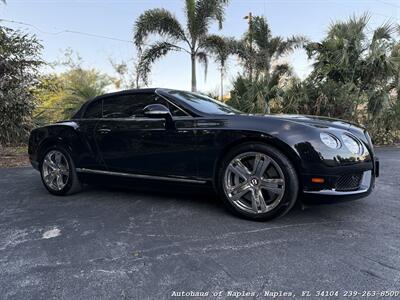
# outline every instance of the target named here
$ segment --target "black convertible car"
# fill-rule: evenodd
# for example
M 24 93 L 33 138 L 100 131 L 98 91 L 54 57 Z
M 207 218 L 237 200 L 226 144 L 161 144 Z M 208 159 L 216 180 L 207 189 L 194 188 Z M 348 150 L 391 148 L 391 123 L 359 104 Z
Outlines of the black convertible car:
M 43 183 L 49 192 L 56 195 L 63 195 L 76 192 L 80 189 L 86 174 L 121 177 L 161 181 L 170 181 L 203 185 L 212 185 L 232 212 L 251 219 L 264 220 L 283 215 L 291 209 L 299 196 L 313 197 L 323 202 L 334 199 L 360 198 L 368 195 L 374 187 L 375 177 L 379 176 L 379 163 L 374 153 L 372 142 L 366 130 L 341 120 L 302 115 L 253 115 L 245 114 L 211 98 L 196 93 L 166 89 L 139 89 L 107 94 L 89 101 L 69 120 L 35 129 L 31 133 L 29 144 L 29 153 L 32 166 L 40 171 Z

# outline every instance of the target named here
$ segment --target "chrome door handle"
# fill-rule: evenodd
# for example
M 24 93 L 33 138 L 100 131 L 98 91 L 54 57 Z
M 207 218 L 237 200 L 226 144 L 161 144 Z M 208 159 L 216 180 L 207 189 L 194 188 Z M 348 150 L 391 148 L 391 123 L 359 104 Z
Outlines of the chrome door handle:
M 111 130 L 111 129 L 106 128 L 102 128 L 97 131 L 102 134 L 106 134 L 112 131 Z

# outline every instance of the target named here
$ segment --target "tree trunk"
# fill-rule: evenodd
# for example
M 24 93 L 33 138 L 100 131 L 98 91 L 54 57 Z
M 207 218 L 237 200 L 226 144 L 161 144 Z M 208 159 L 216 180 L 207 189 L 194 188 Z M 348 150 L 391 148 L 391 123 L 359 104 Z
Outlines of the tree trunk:
M 224 98 L 223 85 L 224 71 L 223 67 L 221 67 L 220 82 L 220 91 L 221 95 L 220 97 L 222 102 L 224 102 Z
M 191 90 L 192 92 L 196 92 L 197 91 L 196 80 L 196 57 L 194 53 L 192 53 L 191 56 L 191 73 L 192 71 L 191 78 Z
M 135 88 L 138 89 L 140 88 L 139 83 L 139 76 L 137 72 L 136 77 L 136 84 Z
M 269 103 L 270 102 L 266 101 L 265 112 L 266 114 L 270 114 L 270 108 Z

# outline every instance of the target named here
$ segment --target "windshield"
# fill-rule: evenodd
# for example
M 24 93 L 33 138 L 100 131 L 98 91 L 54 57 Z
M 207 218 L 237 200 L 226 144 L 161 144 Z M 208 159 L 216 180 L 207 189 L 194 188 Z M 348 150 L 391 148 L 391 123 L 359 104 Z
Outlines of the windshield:
M 182 91 L 169 91 L 169 94 L 177 98 L 181 101 L 187 104 L 197 110 L 204 113 L 211 114 L 236 114 L 241 112 L 221 102 L 206 96 L 200 94 Z

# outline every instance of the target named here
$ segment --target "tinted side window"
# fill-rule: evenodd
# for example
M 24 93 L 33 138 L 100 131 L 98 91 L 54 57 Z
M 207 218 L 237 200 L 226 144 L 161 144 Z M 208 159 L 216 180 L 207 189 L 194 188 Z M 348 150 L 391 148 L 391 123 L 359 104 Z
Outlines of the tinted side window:
M 102 116 L 102 100 L 100 100 L 90 103 L 85 112 L 84 117 L 85 118 L 101 118 Z
M 170 111 L 172 115 L 172 116 L 179 117 L 186 117 L 191 116 L 185 112 L 185 111 L 181 109 L 177 106 L 171 103 L 175 103 L 170 99 L 167 99 L 170 101 L 167 101 L 160 97 L 161 100 L 165 102 L 165 104 L 163 103 Z
M 108 98 L 104 99 L 103 106 L 103 118 L 121 118 L 140 117 L 144 117 L 143 110 L 147 105 L 157 103 L 162 104 L 168 107 L 168 102 L 154 94 L 133 94 L 129 95 L 122 95 Z
M 104 99 L 103 106 L 103 118 L 125 118 L 140 117 L 144 117 L 143 110 L 147 105 L 152 104 L 158 103 L 167 106 L 173 116 L 187 116 L 185 113 L 167 101 L 160 97 L 155 94 L 133 94 L 131 95 L 124 95 L 112 97 Z
M 174 105 L 168 103 L 168 104 L 167 108 L 168 107 L 173 117 L 174 116 L 188 116 L 187 114 L 180 109 Z

